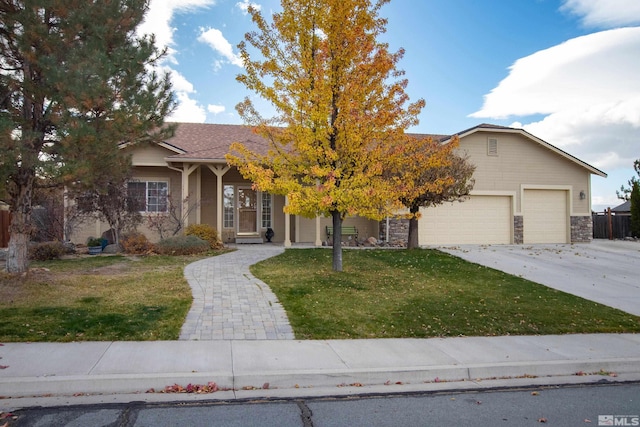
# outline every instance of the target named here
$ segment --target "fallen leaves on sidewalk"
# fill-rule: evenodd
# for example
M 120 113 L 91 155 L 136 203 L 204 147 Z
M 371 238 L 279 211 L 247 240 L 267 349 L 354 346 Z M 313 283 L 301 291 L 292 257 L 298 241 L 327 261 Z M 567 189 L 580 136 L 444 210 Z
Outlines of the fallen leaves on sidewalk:
M 158 391 L 153 388 L 149 389 L 146 393 L 193 393 L 200 394 L 213 393 L 219 391 L 223 391 L 227 389 L 220 389 L 215 382 L 210 382 L 206 385 L 192 384 L 191 383 L 186 386 L 182 386 L 178 384 L 167 386 L 163 389 Z

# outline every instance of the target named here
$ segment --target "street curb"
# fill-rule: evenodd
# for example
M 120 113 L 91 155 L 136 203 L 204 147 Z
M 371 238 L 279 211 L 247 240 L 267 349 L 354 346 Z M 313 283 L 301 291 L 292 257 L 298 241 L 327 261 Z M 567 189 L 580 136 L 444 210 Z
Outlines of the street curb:
M 143 394 L 152 388 L 157 393 L 174 384 L 185 386 L 189 384 L 205 385 L 214 381 L 221 390 L 252 391 L 280 390 L 321 389 L 341 387 L 359 388 L 389 385 L 446 384 L 495 380 L 512 380 L 521 379 L 526 383 L 538 378 L 597 376 L 601 379 L 616 381 L 616 376 L 640 374 L 640 357 L 634 358 L 518 362 L 494 364 L 479 364 L 399 368 L 277 371 L 262 373 L 205 372 L 150 374 L 115 374 L 0 378 L 0 403 L 5 399 L 33 396 L 42 396 L 100 394 Z

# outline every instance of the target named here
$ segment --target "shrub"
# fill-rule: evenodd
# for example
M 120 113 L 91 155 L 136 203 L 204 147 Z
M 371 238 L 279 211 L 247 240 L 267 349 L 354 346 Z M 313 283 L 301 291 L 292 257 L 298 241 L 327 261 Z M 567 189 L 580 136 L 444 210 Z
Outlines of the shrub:
M 209 242 L 210 248 L 213 249 L 220 249 L 222 246 L 222 242 L 216 229 L 211 226 L 207 224 L 193 224 L 188 226 L 185 230 L 185 235 L 190 236 L 196 236 L 203 240 Z
M 176 236 L 161 240 L 160 242 L 156 244 L 156 252 L 163 255 L 188 255 L 202 253 L 210 249 L 210 243 L 194 235 L 190 235 L 188 236 Z
M 37 243 L 29 247 L 29 258 L 33 260 L 40 261 L 44 261 L 56 259 L 60 258 L 63 255 L 69 251 L 67 249 L 62 242 L 56 241 L 49 242 Z
M 101 238 L 89 237 L 87 240 L 87 246 L 90 247 L 102 246 L 102 240 Z
M 124 253 L 138 255 L 148 254 L 154 251 L 154 246 L 147 238 L 144 234 L 137 232 L 133 232 L 127 234 L 121 239 L 120 244 Z

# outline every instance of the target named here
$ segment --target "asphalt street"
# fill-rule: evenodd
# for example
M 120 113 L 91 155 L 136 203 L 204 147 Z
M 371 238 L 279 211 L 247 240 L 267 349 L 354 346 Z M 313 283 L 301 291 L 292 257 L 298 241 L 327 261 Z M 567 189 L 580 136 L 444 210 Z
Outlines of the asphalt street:
M 640 425 L 640 383 L 628 384 L 554 387 L 420 394 L 386 395 L 339 398 L 330 397 L 311 399 L 237 401 L 150 404 L 139 402 L 117 405 L 35 408 L 16 411 L 9 420 L 7 427 L 33 427 L 48 426 L 67 427 L 102 426 L 125 427 L 173 427 L 179 425 L 241 427 L 310 427 L 431 426 L 490 427 L 499 426 L 533 426 L 544 425 L 557 426 Z M 606 424 L 610 420 L 618 424 Z

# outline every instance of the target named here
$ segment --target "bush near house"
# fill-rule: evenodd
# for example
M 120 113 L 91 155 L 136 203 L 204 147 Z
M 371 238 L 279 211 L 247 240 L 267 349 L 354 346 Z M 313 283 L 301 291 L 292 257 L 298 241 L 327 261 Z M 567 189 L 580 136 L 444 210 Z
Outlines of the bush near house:
M 128 254 L 137 255 L 151 254 L 154 250 L 154 246 L 148 239 L 144 234 L 137 232 L 133 232 L 127 234 L 122 238 L 120 243 L 123 249 L 124 253 Z
M 198 237 L 203 240 L 209 242 L 211 249 L 220 249 L 222 246 L 222 242 L 220 238 L 219 234 L 217 230 L 211 226 L 207 224 L 193 224 L 188 226 L 185 230 L 185 235 L 190 236 L 194 236 Z
M 49 242 L 37 243 L 30 245 L 29 250 L 29 260 L 44 261 L 58 259 L 65 254 L 69 252 L 62 242 L 56 241 Z
M 210 243 L 196 236 L 191 235 L 189 236 L 176 236 L 162 240 L 155 245 L 155 252 L 162 255 L 189 255 L 198 254 L 206 252 L 210 249 Z

